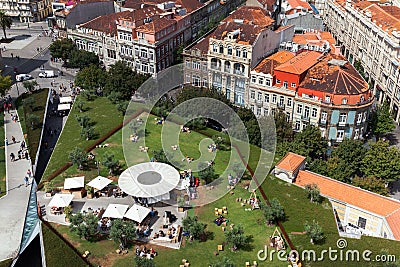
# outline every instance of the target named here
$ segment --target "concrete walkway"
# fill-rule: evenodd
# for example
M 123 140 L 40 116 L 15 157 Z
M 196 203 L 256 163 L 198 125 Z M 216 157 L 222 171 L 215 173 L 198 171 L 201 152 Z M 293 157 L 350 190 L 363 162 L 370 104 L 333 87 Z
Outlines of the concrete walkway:
M 32 179 L 29 179 L 29 186 L 25 186 L 24 178 L 31 167 L 31 160 L 23 159 L 18 160 L 18 151 L 24 136 L 19 122 L 12 121 L 12 114 L 16 114 L 16 110 L 12 110 L 9 115 L 7 112 L 4 119 L 5 125 L 5 134 L 9 141 L 5 149 L 6 159 L 7 194 L 0 200 L 0 253 L 0 260 L 17 256 L 23 231 L 26 211 L 27 209 Z M 17 161 L 11 162 L 10 153 L 15 153 Z M 11 141 L 13 135 L 16 140 L 15 144 Z

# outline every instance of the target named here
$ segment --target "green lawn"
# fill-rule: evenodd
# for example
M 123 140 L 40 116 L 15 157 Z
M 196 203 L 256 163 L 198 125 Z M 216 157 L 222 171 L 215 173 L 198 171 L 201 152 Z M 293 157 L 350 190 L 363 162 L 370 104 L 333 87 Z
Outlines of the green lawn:
M 4 119 L 4 115 L 0 116 L 0 197 L 6 194 L 6 174 L 5 147 L 5 138 Z
M 99 138 L 115 127 L 122 123 L 123 117 L 121 113 L 117 111 L 115 105 L 110 102 L 106 97 L 99 97 L 92 101 L 85 101 L 84 110 L 82 113 L 74 106 L 71 110 L 65 126 L 56 145 L 50 161 L 46 168 L 42 180 L 46 181 L 49 175 L 61 167 L 69 161 L 68 156 L 70 151 L 77 147 L 84 149 L 88 148 L 91 145 Z M 80 132 L 80 127 L 76 119 L 76 115 L 88 115 L 93 123 L 93 126 L 97 135 L 95 140 L 90 140 L 88 141 L 81 137 Z
M 16 104 L 18 113 L 20 117 L 20 121 L 23 132 L 25 135 L 26 142 L 29 149 L 30 157 L 32 160 L 32 164 L 35 164 L 34 160 L 35 160 L 40 140 L 46 104 L 47 104 L 48 93 L 49 89 L 42 89 L 33 92 L 32 94 L 25 94 L 17 100 Z M 34 114 L 38 116 L 39 122 L 38 126 L 34 129 L 26 126 L 26 120 L 27 114 Z M 23 105 L 23 100 L 30 97 L 34 98 L 34 104 L 33 111 Z
M 80 267 L 88 266 L 68 245 L 55 234 L 44 224 L 42 224 L 42 228 L 44 245 L 46 262 L 46 266 L 53 267 L 57 266 Z

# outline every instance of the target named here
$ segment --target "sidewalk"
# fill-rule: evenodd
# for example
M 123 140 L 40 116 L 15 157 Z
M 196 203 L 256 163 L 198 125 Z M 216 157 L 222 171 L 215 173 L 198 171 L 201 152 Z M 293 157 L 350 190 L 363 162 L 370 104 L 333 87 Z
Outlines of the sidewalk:
M 20 147 L 20 144 L 24 137 L 22 131 L 21 126 L 19 122 L 13 122 L 11 118 L 11 113 L 16 114 L 16 110 L 12 110 L 12 112 L 5 114 L 5 134 L 9 141 L 9 145 L 6 148 L 6 166 L 7 188 L 7 195 L 0 199 L 0 240 L 2 241 L 0 245 L 0 261 L 8 258 L 17 256 L 22 236 L 25 219 L 28 203 L 32 179 L 29 180 L 30 182 L 29 186 L 25 186 L 24 178 L 26 175 L 27 170 L 31 168 L 31 161 L 24 159 L 18 160 L 18 151 Z M 15 153 L 17 160 L 11 163 L 10 153 Z M 18 143 L 13 144 L 11 140 L 13 135 Z

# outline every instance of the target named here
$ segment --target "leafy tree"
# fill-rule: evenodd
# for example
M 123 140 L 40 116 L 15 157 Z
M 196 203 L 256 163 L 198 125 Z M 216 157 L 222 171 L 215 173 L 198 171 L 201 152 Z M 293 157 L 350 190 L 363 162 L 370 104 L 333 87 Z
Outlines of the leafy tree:
M 322 227 L 314 220 L 311 223 L 305 222 L 304 226 L 305 232 L 309 235 L 310 239 L 310 241 L 312 244 L 317 243 L 323 240 L 324 238 Z
M 84 50 L 73 50 L 69 59 L 68 67 L 69 66 L 73 68 L 77 68 L 82 69 L 92 64 L 92 65 L 99 66 L 100 64 L 99 58 L 95 53 L 86 51 Z
M 315 159 L 321 158 L 325 157 L 325 155 L 327 148 L 327 144 L 328 144 L 327 140 L 322 137 L 320 131 L 316 126 L 309 125 L 299 133 L 295 134 L 294 139 L 291 145 L 291 151 L 304 156 L 307 157 L 307 161 L 310 162 Z
M 196 118 L 189 121 L 185 124 L 185 127 L 189 127 L 190 129 L 197 130 L 205 129 L 206 128 L 205 123 L 205 119 L 203 118 Z M 164 117 L 168 115 L 168 111 L 167 110 L 163 111 L 160 110 L 160 113 L 165 113 Z
M 86 90 L 82 91 L 81 91 L 80 95 L 85 99 L 87 100 L 85 101 L 92 101 L 94 99 L 95 95 L 94 96 L 94 91 Z
M 228 135 L 222 133 L 218 133 L 218 134 L 212 136 L 212 138 L 216 146 L 219 150 L 229 150 L 231 145 L 230 140 Z
M 344 160 L 340 160 L 340 158 L 336 156 L 332 157 L 327 160 L 327 168 L 328 172 L 327 176 L 334 179 L 344 182 L 350 182 L 354 175 L 355 170 L 353 169 L 352 169 L 351 165 L 347 164 Z
M 7 76 L 0 75 L 0 96 L 5 96 L 7 90 L 11 87 L 12 83 L 11 77 L 9 75 Z
M 76 214 L 78 215 L 71 216 L 70 221 L 71 223 L 70 230 L 77 233 L 77 234 L 80 238 L 85 239 L 89 241 L 93 241 L 96 237 L 98 233 L 98 219 L 96 215 L 89 213 L 83 216 L 81 215 Z
M 359 140 L 346 139 L 341 142 L 337 148 L 332 151 L 332 157 L 338 157 L 339 161 L 346 165 L 349 173 L 348 174 L 350 178 L 353 178 L 356 174 L 359 175 L 362 173 L 360 171 L 362 159 L 367 151 L 367 149 L 363 146 L 363 142 Z
M 218 178 L 218 176 L 215 172 L 214 167 L 211 165 L 210 167 L 207 163 L 201 162 L 198 165 L 199 170 L 200 170 L 198 173 L 199 178 L 202 179 L 208 184 L 210 183 L 217 178 Z
M 121 115 L 125 115 L 125 114 L 129 105 L 129 101 L 122 101 L 118 103 L 117 106 L 117 110 L 123 114 Z
M 26 90 L 30 93 L 32 93 L 34 90 L 37 85 L 38 87 L 38 83 L 34 80 L 32 81 L 23 81 L 23 85 Z
M 91 64 L 86 67 L 85 67 L 78 72 L 75 79 L 75 84 L 80 87 L 86 90 L 92 91 L 92 92 L 98 89 L 103 90 L 107 79 L 107 75 L 106 71 L 102 68 L 96 65 Z
M 166 95 L 159 99 L 155 105 L 152 110 L 152 113 L 160 117 L 167 117 L 168 113 L 174 108 L 174 100 Z
M 277 141 L 278 143 L 282 142 L 286 142 L 292 140 L 293 136 L 293 131 L 291 123 L 287 120 L 287 115 L 282 111 L 278 111 L 277 113 L 276 111 L 274 118 L 275 122 L 275 126 Z
M 306 184 L 305 187 L 306 193 L 307 191 L 307 196 L 310 200 L 310 202 L 319 202 L 320 198 L 320 190 L 317 184 Z
M 308 169 L 313 172 L 326 176 L 329 176 L 328 167 L 327 161 L 321 159 L 317 159 L 312 162 L 312 163 L 307 166 L 307 170 Z
M 75 164 L 79 167 L 78 168 L 82 169 L 84 164 L 86 163 L 88 159 L 87 158 L 87 153 L 81 150 L 77 147 L 75 147 L 74 150 L 69 153 L 69 160 L 73 163 L 71 164 Z
M 379 137 L 387 133 L 392 131 L 395 127 L 394 121 L 392 116 L 390 112 L 390 108 L 389 104 L 385 102 L 381 105 L 378 105 L 377 109 L 372 113 L 371 123 L 370 124 L 372 132 Z
M 79 99 L 75 101 L 75 105 L 79 110 L 81 112 L 85 111 L 84 110 L 84 108 L 85 102 L 83 101 L 79 98 Z
M 59 39 L 55 41 L 49 46 L 49 50 L 52 57 L 55 58 L 60 58 L 65 61 L 66 61 L 70 58 L 73 51 L 77 49 L 75 44 L 71 39 L 67 38 L 62 38 L 64 39 Z
M 270 205 L 269 206 L 265 204 L 261 203 L 261 205 L 260 206 L 263 212 L 265 217 L 269 224 L 275 223 L 280 220 L 283 220 L 285 217 L 285 212 L 283 207 L 280 203 L 278 199 L 275 198 L 270 201 Z
M 184 230 L 189 232 L 191 236 L 195 239 L 199 239 L 205 235 L 206 224 L 199 222 L 197 216 L 188 216 L 187 218 L 183 219 L 182 223 Z
M 243 123 L 247 131 L 248 137 L 250 143 L 257 146 L 261 146 L 261 134 L 257 119 L 254 114 L 250 109 L 242 107 L 241 107 L 237 110 L 237 114 Z
M 224 256 L 224 257 L 216 262 L 211 264 L 210 266 L 213 267 L 235 267 L 235 265 L 232 260 L 227 257 Z
M 183 55 L 184 46 L 182 43 L 174 52 L 175 63 L 178 64 L 182 63 L 183 61 L 183 57 L 182 53 Z
M 107 98 L 114 104 L 116 104 L 122 100 L 123 100 L 123 95 L 122 93 L 117 91 L 114 91 L 110 93 Z
M 76 119 L 81 127 L 84 128 L 88 127 L 89 125 L 90 127 L 90 121 L 91 119 L 89 115 L 85 114 L 86 115 L 82 115 L 80 116 L 76 115 Z
M 103 159 L 102 164 L 108 168 L 109 170 L 109 174 L 112 175 L 118 171 L 120 167 L 120 164 L 118 159 L 115 159 L 115 157 L 113 154 L 105 153 L 103 157 Z
M 82 128 L 80 133 L 82 137 L 86 138 L 84 139 L 86 140 L 90 140 L 94 138 L 95 134 L 95 128 L 89 125 L 87 126 Z
M 120 219 L 115 219 L 117 220 L 114 220 L 110 228 L 110 238 L 112 239 L 122 247 L 125 248 L 127 244 L 127 242 L 134 240 L 136 237 L 136 227 L 134 222 L 130 221 L 124 221 Z
M 149 75 L 145 75 L 134 72 L 125 62 L 119 61 L 110 67 L 104 90 L 105 94 L 108 95 L 112 92 L 116 91 L 120 92 L 125 100 L 130 100 L 132 95 L 141 85 L 144 82 L 148 79 Z
M 27 114 L 27 118 L 26 116 L 27 121 L 31 126 L 31 128 L 32 130 L 39 126 L 40 119 L 39 118 L 36 114 Z
M 243 247 L 247 245 L 250 239 L 250 236 L 246 236 L 244 233 L 244 230 L 242 226 L 241 225 L 235 226 L 237 225 L 233 226 L 232 230 L 225 232 L 226 242 L 232 244 L 232 249 L 235 250 L 236 250 Z
M 158 149 L 160 150 L 153 150 L 153 155 L 154 159 L 158 162 L 165 163 L 170 163 L 168 159 L 166 154 L 163 149 Z
M 6 29 L 10 29 L 12 24 L 12 20 L 10 16 L 6 15 L 7 14 L 3 11 L 0 11 L 0 27 L 2 28 L 4 36 L 4 39 L 7 39 L 6 33 Z
M 137 256 L 136 255 L 134 259 L 135 263 L 135 267 L 154 267 L 156 266 L 154 262 L 154 260 L 143 257 Z
M 375 177 L 379 179 L 383 179 L 387 183 L 395 181 L 400 178 L 400 151 L 395 147 L 390 147 L 388 141 L 379 140 L 379 141 L 374 143 L 370 142 L 370 147 L 364 157 L 362 161 L 361 169 L 366 177 Z
M 30 108 L 28 109 L 32 112 L 34 108 L 35 105 L 35 101 L 33 97 L 27 97 L 29 98 L 25 98 L 23 101 L 23 105 L 28 108 Z
M 384 180 L 375 178 L 376 177 L 367 177 L 363 178 L 356 176 L 352 181 L 353 185 L 375 193 L 380 194 L 385 196 L 389 195 L 389 191 Z

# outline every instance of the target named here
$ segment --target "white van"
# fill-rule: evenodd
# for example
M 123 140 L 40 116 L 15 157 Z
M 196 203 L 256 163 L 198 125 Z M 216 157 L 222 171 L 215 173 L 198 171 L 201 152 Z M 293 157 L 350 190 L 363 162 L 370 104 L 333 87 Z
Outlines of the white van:
M 53 70 L 46 70 L 44 71 L 40 73 L 39 72 L 39 77 L 42 78 L 50 78 L 55 77 L 55 74 Z

